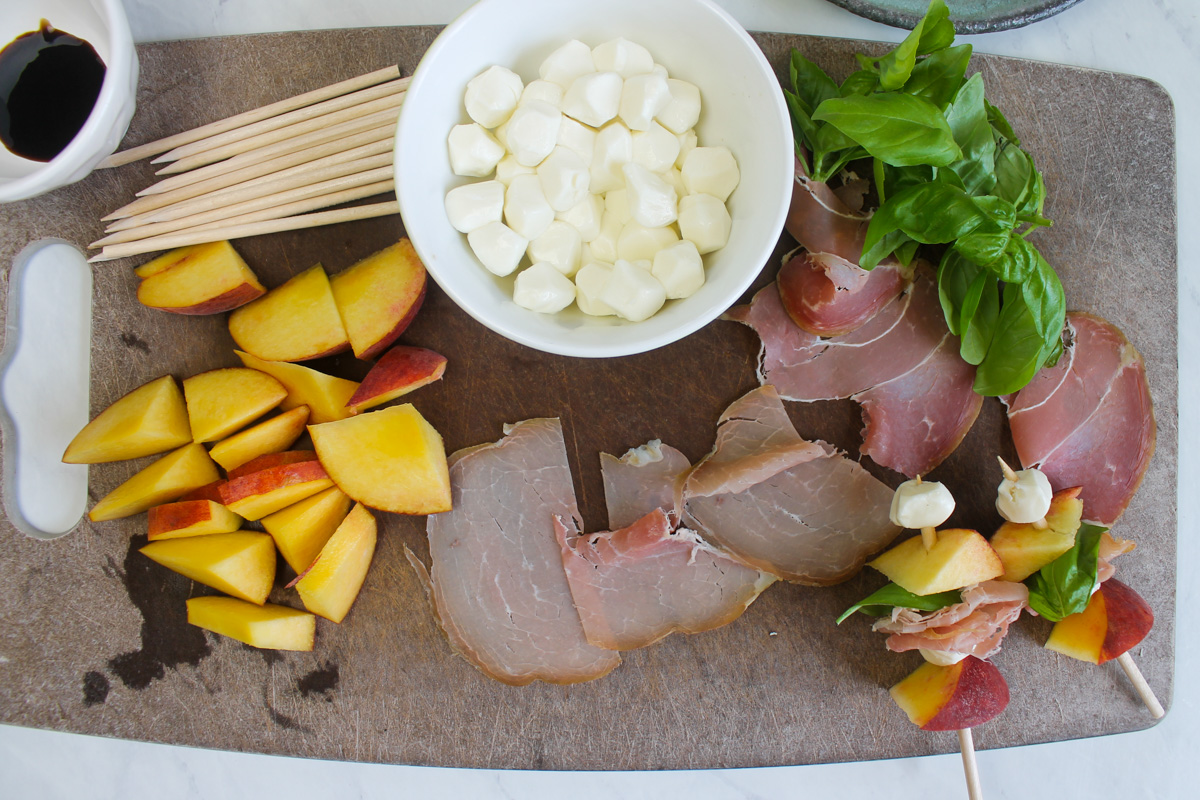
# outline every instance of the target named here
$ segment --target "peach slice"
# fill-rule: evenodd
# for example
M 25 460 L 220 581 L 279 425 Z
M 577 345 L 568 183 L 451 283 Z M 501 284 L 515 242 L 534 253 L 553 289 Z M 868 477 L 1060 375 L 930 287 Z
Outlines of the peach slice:
M 339 488 L 356 501 L 370 507 L 402 514 L 428 514 L 451 510 L 451 494 L 447 463 L 442 438 L 410 403 L 337 421 L 308 427 L 321 462 Z
M 177 501 L 177 502 L 151 507 L 149 511 L 149 540 L 180 538 L 205 534 L 234 532 L 241 528 L 242 518 L 219 503 L 208 500 Z
M 368 372 L 358 389 L 348 402 L 347 407 L 355 414 L 390 401 L 441 378 L 444 373 L 447 361 L 446 357 L 428 349 L 398 345 L 390 349 Z
M 242 367 L 211 370 L 185 379 L 183 384 L 193 439 L 196 443 L 219 440 L 238 430 L 277 406 L 287 397 L 287 390 L 277 379 L 257 370 Z
M 375 550 L 377 529 L 374 517 L 362 504 L 356 504 L 323 547 L 316 559 L 294 584 L 307 610 L 338 623 L 343 620 L 358 595 L 364 581 Z
M 888 691 L 893 699 L 914 724 L 925 730 L 936 731 L 957 730 L 975 727 L 997 717 L 1009 703 L 1009 691 L 1006 681 L 995 666 L 971 655 L 957 663 L 945 667 L 926 662 Z
M 956 589 L 1000 576 L 1004 570 L 1003 563 L 985 538 L 975 531 L 966 529 L 939 530 L 936 544 L 927 551 L 920 536 L 912 537 L 868 563 L 906 590 L 918 595 L 928 595 Z
M 226 482 L 223 478 L 217 480 L 195 489 L 178 498 L 178 502 L 183 502 L 197 500 L 208 500 L 220 504 L 221 502 L 220 491 L 220 486 Z
M 233 532 L 152 542 L 140 549 L 141 553 L 163 566 L 196 581 L 238 598 L 259 605 L 264 603 L 273 585 L 276 563 L 273 541 L 267 534 L 250 531 Z
M 1128 586 L 1114 579 L 1103 581 L 1093 595 L 1084 611 L 1065 617 L 1054 625 L 1045 647 L 1073 658 L 1095 664 L 1102 664 L 1118 657 L 1142 641 L 1152 628 L 1154 619 L 1152 610 L 1142 597 Z
M 333 482 L 317 460 L 308 460 L 269 467 L 232 478 L 220 487 L 222 502 L 232 511 L 249 520 L 257 520 L 331 487 Z
M 300 651 L 311 651 L 314 645 L 316 617 L 311 613 L 274 604 L 256 605 L 232 597 L 204 596 L 186 600 L 188 623 L 261 649 Z
M 350 510 L 350 499 L 335 486 L 262 518 L 261 523 L 274 540 L 281 555 L 297 573 L 301 573 L 309 567 Z
M 299 406 L 218 442 L 210 450 L 211 457 L 226 470 L 232 470 L 264 454 L 275 453 L 286 450 L 303 434 L 309 415 L 308 406 Z
M 94 522 L 126 517 L 178 498 L 219 479 L 217 468 L 202 445 L 188 444 L 162 457 L 137 473 L 100 500 L 89 512 L 89 519 Z
M 324 423 L 349 417 L 351 412 L 345 406 L 359 387 L 357 382 L 330 376 L 300 365 L 283 362 L 264 361 L 242 351 L 235 351 L 245 366 L 267 373 L 281 382 L 289 393 L 283 404 L 284 409 L 291 409 L 304 405 L 310 408 L 310 424 Z
M 289 450 L 276 453 L 264 454 L 228 472 L 227 479 L 232 480 L 262 470 L 285 465 L 318 460 L 315 451 L 309 450 Z
M 1076 533 L 1080 526 L 1083 504 L 1079 497 L 1082 487 L 1072 487 L 1055 493 L 1045 518 L 1048 527 L 1039 529 L 1030 524 L 1004 522 L 989 542 L 1005 566 L 1003 580 L 1021 582 L 1069 550 L 1074 544 Z
M 179 447 L 192 441 L 184 399 L 173 377 L 166 375 L 143 385 L 120 398 L 89 422 L 71 441 L 62 458 L 63 462 L 92 464 L 137 458 L 160 453 Z
M 232 310 L 264 295 L 265 288 L 227 240 L 188 247 L 165 254 L 136 270 L 143 279 L 137 290 L 138 301 L 149 307 L 180 314 L 197 315 L 214 314 Z
M 323 357 L 348 349 L 349 341 L 331 291 L 328 278 L 322 266 L 318 264 L 297 275 L 257 300 L 234 311 L 229 317 L 229 331 L 239 348 L 263 360 L 293 362 Z
M 423 302 L 426 286 L 426 272 L 410 241 L 406 237 L 398 243 L 382 250 L 331 277 L 330 283 L 334 298 L 355 356 L 361 359 L 373 359 L 399 337 L 412 321 Z

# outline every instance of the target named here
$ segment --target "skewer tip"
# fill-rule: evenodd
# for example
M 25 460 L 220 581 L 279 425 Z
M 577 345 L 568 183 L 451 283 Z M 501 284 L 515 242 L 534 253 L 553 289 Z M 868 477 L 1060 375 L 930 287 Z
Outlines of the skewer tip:
M 1002 457 L 996 456 L 1004 476 L 1008 480 L 1016 482 L 1017 476 L 1014 470 L 1004 461 Z

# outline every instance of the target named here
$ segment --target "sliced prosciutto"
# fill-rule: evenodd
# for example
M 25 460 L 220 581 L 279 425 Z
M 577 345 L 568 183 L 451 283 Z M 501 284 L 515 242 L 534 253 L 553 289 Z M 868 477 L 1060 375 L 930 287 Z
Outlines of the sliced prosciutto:
M 886 642 L 887 648 L 895 653 L 918 649 L 962 653 L 985 659 L 998 652 L 1010 625 L 1017 619 L 1028 600 L 1028 588 L 1022 583 L 994 580 L 980 583 L 962 590 L 961 602 L 926 614 L 910 608 L 895 608 L 890 616 L 874 622 L 873 630 L 890 634 Z
M 555 518 L 555 531 L 571 591 L 589 643 L 612 650 L 634 649 L 651 644 L 673 632 L 696 633 L 716 628 L 735 620 L 776 578 L 740 563 L 712 547 L 687 528 L 676 529 L 664 509 L 656 508 L 628 527 L 615 531 L 581 534 L 571 518 Z
M 629 527 L 654 509 L 662 509 L 677 521 L 676 499 L 678 484 L 691 465 L 687 457 L 678 450 L 655 439 L 639 447 L 631 449 L 619 458 L 606 453 L 600 455 L 609 525 L 613 529 Z
M 683 523 L 750 565 L 789 581 L 817 585 L 836 584 L 854 574 L 870 555 L 885 547 L 900 531 L 888 518 L 892 490 L 824 442 L 809 442 L 801 438 L 792 425 L 773 386 L 763 386 L 737 400 L 721 415 L 714 450 L 690 472 L 682 487 Z
M 1075 312 L 1067 314 L 1067 345 L 1056 366 L 1043 369 L 1015 397 L 1007 398 L 1009 423 L 1022 466 L 1042 469 L 1055 489 L 1081 485 L 1085 519 L 1109 527 L 1119 518 L 1136 492 L 1154 451 L 1156 434 L 1153 407 L 1143 359 L 1118 328 L 1097 316 Z
M 786 399 L 806 402 L 850 398 L 862 405 L 865 428 L 861 451 L 880 464 L 911 477 L 929 472 L 955 449 L 972 426 L 982 406 L 982 397 L 973 391 L 974 368 L 959 357 L 957 340 L 945 325 L 934 280 L 923 268 L 912 285 L 866 324 L 848 335 L 822 339 L 798 328 L 787 315 L 776 292 L 769 286 L 759 291 L 748 306 L 737 306 L 724 317 L 750 326 L 762 340 L 758 372 L 760 383 L 774 385 Z
M 490 677 L 512 685 L 525 685 L 537 679 L 552 683 L 573 683 L 601 677 L 621 663 L 618 654 L 589 644 L 570 593 L 554 528 L 556 517 L 580 523 L 560 422 L 556 419 L 534 419 L 508 426 L 501 441 L 459 451 L 450 458 L 453 511 L 429 516 L 427 526 L 431 559 L 428 586 L 437 618 L 454 649 Z

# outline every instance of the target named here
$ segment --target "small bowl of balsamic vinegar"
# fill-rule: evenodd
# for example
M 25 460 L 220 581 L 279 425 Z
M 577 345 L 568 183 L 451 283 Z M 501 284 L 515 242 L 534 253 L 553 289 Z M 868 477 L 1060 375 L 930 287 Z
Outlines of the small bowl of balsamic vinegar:
M 25 199 L 80 180 L 119 145 L 133 115 L 137 78 L 137 59 L 121 0 L 0 0 L 0 203 Z

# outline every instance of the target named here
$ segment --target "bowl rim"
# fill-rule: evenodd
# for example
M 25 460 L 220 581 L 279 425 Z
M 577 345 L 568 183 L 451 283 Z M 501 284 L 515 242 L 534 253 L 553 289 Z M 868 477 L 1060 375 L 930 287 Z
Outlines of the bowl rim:
M 440 280 L 436 259 L 427 257 L 422 241 L 408 230 L 406 225 L 406 232 L 435 282 L 457 306 L 482 325 L 505 338 L 536 350 L 557 355 L 588 358 L 622 357 L 651 351 L 685 338 L 720 317 L 729 307 L 717 307 L 684 323 L 655 334 L 626 343 L 588 342 L 536 338 L 505 324 L 502 319 L 489 318 L 466 302 L 450 280 Z M 521 0 L 479 0 L 441 31 L 421 58 L 407 90 L 410 95 L 420 92 L 432 69 L 431 65 L 448 46 L 457 31 L 471 24 L 479 15 L 492 6 L 517 3 Z M 786 221 L 792 189 L 790 179 L 782 182 L 774 218 L 768 227 L 774 234 L 765 238 L 756 257 L 763 263 L 758 270 L 749 269 L 729 288 L 730 305 L 752 285 L 767 265 Z M 747 48 L 752 60 L 763 76 L 773 84 L 777 82 L 775 71 L 758 45 L 742 25 L 714 0 L 685 0 L 712 13 Z M 428 202 L 428 197 L 418 197 L 417 189 L 410 189 L 402 174 L 402 150 L 407 127 L 421 123 L 406 111 L 408 103 L 401 107 L 393 145 L 393 163 L 397 196 L 402 219 L 409 203 Z M 787 153 L 780 152 L 780 174 L 790 176 L 793 170 L 791 122 L 782 91 L 769 92 L 776 119 L 786 129 Z

